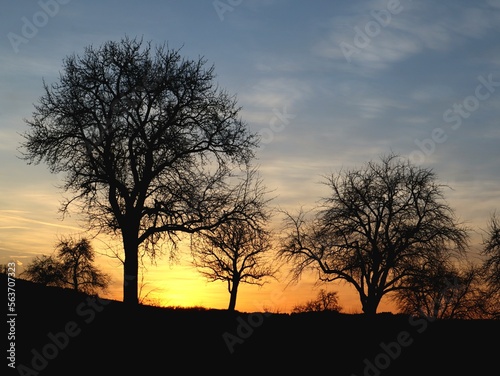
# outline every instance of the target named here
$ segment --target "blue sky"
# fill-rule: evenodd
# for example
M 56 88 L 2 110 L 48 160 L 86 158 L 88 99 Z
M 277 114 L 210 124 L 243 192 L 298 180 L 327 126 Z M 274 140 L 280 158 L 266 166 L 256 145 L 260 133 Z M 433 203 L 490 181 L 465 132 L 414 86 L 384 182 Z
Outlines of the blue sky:
M 264 183 L 278 195 L 274 203 L 292 211 L 300 206 L 311 207 L 328 192 L 320 183 L 322 175 L 357 166 L 391 152 L 410 157 L 416 164 L 434 169 L 440 181 L 454 189 L 444 192 L 460 219 L 476 230 L 473 249 L 477 249 L 481 233 L 493 211 L 500 208 L 500 0 L 454 1 L 406 0 L 344 1 L 252 0 L 191 1 L 129 1 L 61 0 L 15 1 L 4 1 L 0 22 L 0 263 L 12 258 L 22 261 L 40 253 L 50 253 L 57 237 L 79 231 L 76 213 L 62 222 L 57 211 L 61 199 L 60 178 L 50 174 L 45 165 L 29 166 L 19 158 L 20 133 L 27 129 L 23 119 L 30 117 L 34 104 L 42 94 L 42 79 L 49 83 L 57 80 L 64 56 L 82 53 L 84 47 L 120 39 L 126 35 L 177 48 L 188 58 L 206 57 L 208 65 L 214 64 L 218 84 L 237 96 L 243 118 L 252 130 L 262 134 L 263 144 L 257 155 Z

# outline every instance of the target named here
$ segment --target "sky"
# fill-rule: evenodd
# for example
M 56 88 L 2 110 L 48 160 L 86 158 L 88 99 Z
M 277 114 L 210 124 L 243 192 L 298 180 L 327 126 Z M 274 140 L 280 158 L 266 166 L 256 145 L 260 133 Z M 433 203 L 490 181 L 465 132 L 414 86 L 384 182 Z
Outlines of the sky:
M 300 207 L 311 208 L 329 192 L 321 182 L 322 177 L 345 168 L 355 168 L 389 153 L 400 154 L 420 166 L 433 169 L 440 182 L 449 186 L 444 195 L 460 220 L 472 228 L 470 258 L 479 259 L 481 237 L 492 213 L 500 208 L 500 0 L 424 0 L 310 1 L 286 0 L 155 1 L 105 0 L 4 0 L 0 20 L 0 263 L 16 260 L 19 273 L 36 255 L 51 254 L 58 239 L 83 233 L 77 212 L 63 219 L 58 210 L 64 193 L 58 188 L 63 177 L 51 174 L 46 165 L 28 165 L 21 159 L 19 146 L 36 102 L 43 93 L 43 82 L 57 82 L 65 56 L 82 53 L 85 48 L 129 36 L 180 49 L 185 58 L 205 58 L 215 69 L 217 84 L 237 97 L 242 117 L 251 131 L 260 133 L 262 142 L 255 159 L 266 187 L 273 191 L 273 205 L 295 212 Z M 166 256 L 152 265 L 146 262 L 143 295 L 156 304 L 176 306 L 198 306 L 226 309 L 229 299 L 225 283 L 207 282 L 192 268 L 188 252 L 181 252 L 178 263 L 171 264 Z M 314 275 L 306 275 L 296 285 L 288 285 L 286 273 L 262 287 L 241 286 L 236 306 L 237 310 L 286 312 L 317 295 Z M 97 266 L 114 277 L 108 296 L 121 299 L 121 266 L 118 260 L 99 255 Z M 346 312 L 360 312 L 359 298 L 347 286 L 330 284 L 322 287 L 339 292 L 340 303 Z M 92 242 L 99 254 L 116 245 L 100 237 Z M 393 310 L 391 302 L 384 298 L 378 311 Z

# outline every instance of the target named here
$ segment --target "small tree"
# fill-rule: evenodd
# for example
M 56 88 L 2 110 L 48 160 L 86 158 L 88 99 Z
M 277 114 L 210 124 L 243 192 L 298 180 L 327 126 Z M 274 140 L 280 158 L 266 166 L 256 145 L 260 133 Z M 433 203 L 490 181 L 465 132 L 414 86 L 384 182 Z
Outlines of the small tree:
M 292 313 L 315 312 L 321 312 L 325 311 L 340 312 L 342 309 L 339 303 L 338 298 L 338 293 L 335 291 L 328 292 L 322 288 L 315 299 L 309 301 L 304 304 L 297 305 L 292 309 Z
M 110 277 L 106 274 L 101 272 L 93 265 L 94 261 L 94 252 L 89 241 L 85 237 L 77 242 L 71 238 L 62 240 L 56 245 L 56 255 L 36 257 L 26 268 L 22 274 L 28 280 L 48 286 L 67 287 L 89 294 L 95 294 L 97 291 L 106 289 L 110 281 Z
M 353 286 L 359 294 L 363 312 L 367 314 L 375 314 L 382 297 L 391 292 L 412 287 L 409 278 L 423 262 L 441 257 L 442 253 L 452 249 L 462 253 L 468 240 L 467 230 L 458 224 L 453 211 L 444 200 L 443 187 L 436 182 L 436 176 L 433 171 L 415 166 L 408 161 L 391 154 L 381 159 L 380 163 L 370 162 L 360 169 L 349 171 L 327 177 L 325 184 L 331 189 L 331 196 L 323 198 L 323 204 L 310 221 L 302 211 L 296 216 L 285 212 L 285 228 L 280 254 L 287 261 L 292 263 L 292 279 L 298 279 L 303 271 L 311 267 L 319 271 L 319 279 L 325 281 L 342 280 Z
M 490 220 L 487 231 L 487 236 L 483 243 L 484 247 L 482 253 L 486 258 L 483 265 L 485 280 L 491 289 L 500 290 L 500 221 L 496 214 L 493 214 Z
M 60 262 L 53 256 L 41 255 L 43 256 L 36 256 L 31 263 L 28 264 L 25 269 L 19 276 L 31 281 L 46 286 L 64 287 L 66 283 L 65 272 L 62 263 Z
M 274 277 L 276 271 L 271 267 L 269 256 L 272 249 L 270 232 L 265 230 L 265 226 L 271 217 L 266 207 L 269 200 L 264 199 L 265 191 L 260 179 L 253 185 L 252 181 L 256 174 L 256 170 L 248 171 L 245 182 L 239 195 L 243 201 L 250 203 L 245 208 L 245 217 L 252 218 L 251 222 L 244 220 L 236 220 L 224 223 L 215 229 L 200 232 L 193 240 L 191 246 L 194 264 L 202 274 L 210 281 L 223 281 L 227 283 L 227 288 L 230 295 L 228 310 L 233 312 L 235 309 L 238 290 L 240 283 L 263 285 L 265 277 Z
M 61 240 L 56 247 L 57 256 L 61 263 L 64 277 L 65 283 L 75 290 L 90 294 L 94 294 L 99 290 L 105 290 L 109 284 L 110 278 L 108 275 L 101 272 L 93 265 L 94 261 L 94 251 L 89 241 L 86 238 L 76 241 L 70 238 Z
M 410 287 L 406 289 L 398 290 L 394 298 L 403 313 L 443 319 L 470 319 L 479 317 L 477 280 L 478 276 L 478 268 L 466 262 L 461 262 L 457 267 L 451 259 L 432 259 L 408 277 L 407 283 Z
M 500 220 L 494 213 L 491 217 L 486 233 L 486 237 L 483 242 L 483 247 L 482 254 L 485 258 L 482 267 L 482 274 L 485 284 L 483 292 L 483 308 L 486 315 L 490 317 L 500 318 Z

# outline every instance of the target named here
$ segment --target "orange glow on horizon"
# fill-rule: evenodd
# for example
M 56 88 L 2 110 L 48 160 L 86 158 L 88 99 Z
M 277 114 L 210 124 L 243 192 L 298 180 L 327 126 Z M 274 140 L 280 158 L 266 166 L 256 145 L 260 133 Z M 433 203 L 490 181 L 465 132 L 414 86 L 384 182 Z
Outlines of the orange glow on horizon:
M 157 265 L 148 265 L 142 283 L 143 284 L 140 299 L 145 304 L 164 307 L 176 307 L 189 308 L 198 307 L 206 309 L 226 309 L 229 302 L 229 294 L 226 283 L 221 281 L 209 282 L 190 264 L 189 259 L 186 254 L 178 264 L 168 265 L 168 260 L 158 260 Z M 294 306 L 316 298 L 320 288 L 338 292 L 339 302 L 344 313 L 362 313 L 361 305 L 357 294 L 352 287 L 333 283 L 328 285 L 316 286 L 312 276 L 304 276 L 304 278 L 296 284 L 287 285 L 286 281 L 278 281 L 271 280 L 262 287 L 246 284 L 241 284 L 238 291 L 236 310 L 242 312 L 255 312 L 290 313 Z M 122 268 L 112 268 L 113 276 L 113 283 L 105 297 L 120 301 L 122 301 Z M 396 312 L 397 310 L 392 302 L 387 298 L 382 300 L 377 312 Z M 105 271 L 111 274 L 111 269 Z
M 169 264 L 168 254 L 158 258 L 155 264 L 151 264 L 146 256 L 143 260 L 146 268 L 143 275 L 139 277 L 140 300 L 145 304 L 166 307 L 181 307 L 185 308 L 200 307 L 207 309 L 227 309 L 230 298 L 226 283 L 221 281 L 209 282 L 201 275 L 191 263 L 189 248 L 179 248 L 179 262 Z M 316 298 L 321 287 L 329 291 L 337 291 L 340 304 L 344 313 L 362 313 L 358 295 L 352 287 L 336 283 L 319 286 L 315 286 L 316 278 L 315 274 L 304 275 L 302 279 L 296 284 L 287 285 L 288 279 L 283 269 L 278 281 L 271 279 L 262 287 L 242 283 L 239 288 L 237 297 L 236 310 L 242 312 L 255 312 L 290 313 L 295 306 Z M 95 265 L 103 272 L 109 274 L 111 278 L 111 282 L 107 292 L 100 294 L 105 298 L 123 301 L 123 264 L 116 258 L 108 257 L 121 248 L 122 244 L 100 237 L 90 240 L 96 253 Z M 49 255 L 53 252 L 52 237 L 48 236 L 42 240 L 49 245 L 30 247 L 44 252 L 36 252 L 27 253 L 19 259 L 24 266 L 31 262 L 32 258 L 41 254 Z M 379 307 L 378 312 L 397 312 L 391 301 L 385 297 Z M 40 238 L 25 239 L 24 243 L 40 241 Z M 86 236 L 81 231 L 75 236 Z M 22 272 L 23 265 L 19 267 L 18 273 Z

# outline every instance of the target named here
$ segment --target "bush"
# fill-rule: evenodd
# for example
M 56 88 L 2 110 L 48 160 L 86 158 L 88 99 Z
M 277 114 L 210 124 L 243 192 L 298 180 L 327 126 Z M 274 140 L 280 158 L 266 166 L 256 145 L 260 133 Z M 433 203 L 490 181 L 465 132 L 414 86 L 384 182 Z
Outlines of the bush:
M 342 309 L 338 301 L 338 295 L 336 291 L 328 292 L 323 289 L 319 291 L 317 298 L 313 300 L 311 300 L 301 305 L 297 305 L 293 308 L 292 313 L 313 312 L 320 312 L 327 311 L 340 312 Z

